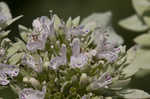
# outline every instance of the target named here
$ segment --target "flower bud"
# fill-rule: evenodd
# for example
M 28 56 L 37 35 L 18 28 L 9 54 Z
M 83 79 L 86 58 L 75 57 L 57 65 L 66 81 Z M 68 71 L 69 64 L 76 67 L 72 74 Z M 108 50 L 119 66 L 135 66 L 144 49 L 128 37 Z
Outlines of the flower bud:
M 40 86 L 40 82 L 34 78 L 32 77 L 24 77 L 23 80 L 23 82 L 28 83 L 30 83 L 34 88 L 35 86 L 35 88 Z
M 29 77 L 24 77 L 23 80 L 23 82 L 28 83 L 29 83 Z
M 46 61 L 45 63 L 44 61 L 43 68 L 46 70 L 48 70 L 48 67 L 50 63 L 48 62 L 50 61 Z
M 86 73 L 82 73 L 81 77 L 80 78 L 80 85 L 82 86 L 86 86 L 88 83 L 89 82 L 88 77 Z
M 40 86 L 40 82 L 34 78 L 32 77 L 30 78 L 29 79 L 30 84 L 31 83 L 34 88 L 35 86 L 35 88 Z

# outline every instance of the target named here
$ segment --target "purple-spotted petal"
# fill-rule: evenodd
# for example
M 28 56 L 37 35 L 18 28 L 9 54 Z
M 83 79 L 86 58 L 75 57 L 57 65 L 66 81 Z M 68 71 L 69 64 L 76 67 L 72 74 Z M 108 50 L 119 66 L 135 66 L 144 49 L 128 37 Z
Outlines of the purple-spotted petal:
M 6 86 L 7 85 L 8 85 L 10 81 L 6 79 L 0 79 L 0 85 Z
M 34 71 L 38 72 L 42 72 L 42 62 L 43 62 L 41 57 L 34 57 L 30 55 L 24 55 L 22 61 L 22 63 L 33 69 Z
M 0 85 L 3 85 L 4 86 L 8 84 L 9 82 L 9 80 L 7 80 L 7 75 L 5 73 L 1 72 L 0 73 Z
M 17 66 L 4 64 L 0 64 L 0 84 L 2 85 L 6 85 L 10 82 L 7 78 L 8 75 L 11 79 L 12 78 L 18 76 L 19 72 L 19 68 Z
M 42 50 L 45 48 L 45 43 L 42 41 L 35 41 L 31 42 L 28 42 L 26 46 L 29 51 L 36 51 L 37 49 Z
M 84 26 L 76 26 L 78 27 L 73 27 L 69 29 L 68 30 L 67 34 L 70 36 L 84 36 L 89 32 L 84 30 Z
M 83 54 L 79 54 L 78 56 L 71 56 L 70 65 L 72 68 L 80 68 L 86 65 L 88 61 L 88 59 L 87 55 Z
M 110 84 L 112 83 L 112 77 L 107 73 L 103 73 L 105 74 L 102 74 L 98 80 L 99 87 L 105 87 Z
M 55 57 L 51 59 L 49 67 L 55 69 L 57 69 L 59 66 L 64 65 L 67 63 L 67 59 L 66 55 L 67 51 L 66 46 L 65 44 L 62 44 L 62 46 L 60 50 L 60 55 Z
M 44 99 L 45 95 L 45 91 L 42 90 L 42 91 L 31 89 L 33 88 L 25 88 L 22 90 L 21 91 L 19 95 L 19 99 Z

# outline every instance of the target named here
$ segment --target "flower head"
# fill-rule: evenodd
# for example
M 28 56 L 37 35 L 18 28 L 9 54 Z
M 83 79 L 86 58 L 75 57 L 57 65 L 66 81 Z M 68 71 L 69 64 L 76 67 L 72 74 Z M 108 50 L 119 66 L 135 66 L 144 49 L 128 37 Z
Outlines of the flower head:
M 42 34 L 47 34 L 45 35 L 50 36 L 54 35 L 54 31 L 55 33 L 54 28 L 54 19 L 53 17 L 51 21 L 48 17 L 44 16 L 42 16 L 34 20 L 32 24 L 34 31 Z
M 67 55 L 66 51 L 67 53 L 66 45 L 64 44 L 62 44 L 62 48 L 60 50 L 60 55 L 55 57 L 51 59 L 49 67 L 54 68 L 52 69 L 57 69 L 59 66 L 64 65 L 68 62 L 67 61 L 66 53 Z
M 34 57 L 30 55 L 24 55 L 23 58 L 22 63 L 26 65 L 30 68 L 31 68 L 35 71 L 38 72 L 42 72 L 42 62 L 43 64 L 42 58 L 38 56 Z
M 102 30 L 98 28 L 94 31 L 98 33 L 95 34 L 99 34 L 99 40 L 96 42 L 98 42 L 97 45 L 98 43 L 97 48 L 97 56 L 96 54 L 97 58 L 102 59 L 104 59 L 111 63 L 115 62 L 118 58 L 118 54 L 120 53 L 120 48 L 118 47 L 117 49 L 114 44 L 110 43 L 107 39 L 107 35 L 108 36 L 105 31 L 100 31 Z
M 75 67 L 80 68 L 87 64 L 88 60 L 88 56 L 84 53 L 81 53 L 80 50 L 80 40 L 78 38 L 74 38 L 76 39 L 73 39 L 72 44 L 72 55 L 70 61 L 70 66 L 73 68 L 77 68 Z
M 10 82 L 7 78 L 8 75 L 11 79 L 12 78 L 18 76 L 19 72 L 19 68 L 16 66 L 4 64 L 0 64 L 0 84 L 2 85 L 6 85 Z
M 104 73 L 99 77 L 98 82 L 99 86 L 102 87 L 106 87 L 108 85 L 112 83 L 112 78 L 108 73 Z
M 84 30 L 84 26 L 75 26 L 77 27 L 73 27 L 69 28 L 67 32 L 68 36 L 69 37 L 74 36 L 72 37 L 84 36 L 89 32 Z
M 54 28 L 54 24 L 53 19 L 51 20 L 47 17 L 45 16 L 41 16 L 43 17 L 40 17 L 34 20 L 32 24 L 33 26 L 33 31 L 35 31 L 31 34 L 27 44 L 27 49 L 31 51 L 36 51 L 37 49 L 42 50 L 44 50 L 46 41 L 49 36 L 54 36 L 54 31 L 55 33 Z
M 36 51 L 37 49 L 42 50 L 45 48 L 45 41 L 46 41 L 40 34 L 40 36 L 36 34 L 32 34 L 29 41 L 28 42 L 26 46 L 28 50 L 32 51 Z

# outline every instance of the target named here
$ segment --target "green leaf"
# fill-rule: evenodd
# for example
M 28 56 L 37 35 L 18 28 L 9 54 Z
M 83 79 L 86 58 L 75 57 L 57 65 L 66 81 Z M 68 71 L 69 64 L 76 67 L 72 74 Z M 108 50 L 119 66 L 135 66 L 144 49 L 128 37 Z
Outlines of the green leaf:
M 89 31 L 93 31 L 96 27 L 101 27 L 102 30 L 108 30 L 108 34 L 111 36 L 108 37 L 108 41 L 113 43 L 117 45 L 119 45 L 123 43 L 123 39 L 118 35 L 117 35 L 111 25 L 111 19 L 112 15 L 111 12 L 107 12 L 103 13 L 95 13 L 91 15 L 84 19 L 81 23 L 81 24 L 86 26 L 85 27 L 84 29 Z M 96 41 L 100 38 L 99 37 L 97 34 L 93 34 L 96 35 L 92 37 L 97 37 L 93 39 Z
M 142 16 L 146 10 L 147 11 L 150 10 L 150 1 L 148 0 L 132 0 L 132 2 L 133 6 L 138 14 Z
M 21 18 L 22 16 L 22 15 L 17 17 L 13 19 L 12 20 L 12 16 L 10 12 L 9 8 L 7 4 L 3 2 L 0 2 L 0 12 L 5 18 L 4 23 L 0 24 L 0 28 L 1 26 L 0 30 L 1 29 L 6 27 L 15 21 Z
M 127 52 L 127 62 L 125 63 L 129 63 L 129 64 L 133 62 L 136 56 L 137 50 L 137 46 L 134 46 L 130 48 Z
M 72 26 L 72 18 L 70 16 L 66 23 L 66 27 L 69 28 L 73 27 Z
M 147 24 L 150 28 L 150 15 L 147 15 L 143 16 L 143 17 L 145 24 Z M 149 12 L 150 12 L 150 11 L 149 10 Z
M 22 25 L 20 25 L 18 26 L 20 34 L 20 35 L 23 40 L 27 42 L 28 40 L 28 35 L 31 31 L 31 30 Z
M 4 38 L 1 42 L 1 47 L 4 48 L 9 48 L 11 44 L 12 43 L 10 39 L 6 38 Z
M 7 50 L 7 57 L 9 57 L 16 53 L 21 47 L 20 44 L 19 46 L 15 46 L 11 47 Z
M 9 9 L 7 4 L 3 2 L 0 2 L 0 12 L 2 16 L 1 17 L 5 19 L 1 20 L 3 22 L 0 22 L 0 30 L 4 29 L 7 25 L 6 24 L 7 20 L 13 19 L 12 18 L 12 16 Z
M 0 2 L 0 11 L 6 18 L 7 19 L 11 19 L 12 17 L 11 13 L 10 12 L 9 8 L 7 4 L 3 2 Z
M 146 78 L 147 75 L 148 77 L 149 78 L 150 73 L 150 69 L 146 69 L 140 68 L 136 73 L 134 76 L 134 79 L 141 78 Z
M 73 26 L 78 26 L 80 22 L 80 16 L 79 16 L 74 19 L 72 21 Z
M 11 19 L 6 22 L 6 26 L 10 25 L 11 24 L 22 17 L 24 16 L 22 15 L 16 17 L 12 19 Z
M 112 43 L 112 44 L 119 45 L 123 44 L 124 41 L 122 37 L 116 33 L 114 29 L 112 27 L 108 27 L 107 31 L 109 35 L 108 40 L 108 41 Z
M 99 40 L 102 32 L 103 34 L 106 30 L 108 32 L 106 33 L 110 36 L 107 37 L 109 43 L 110 42 L 112 44 L 117 46 L 123 44 L 124 41 L 123 40 L 121 36 L 117 35 L 112 27 L 105 27 L 107 28 L 103 27 L 98 30 L 95 31 L 101 31 L 99 32 L 94 32 L 94 34 L 92 36 L 92 41 L 93 39 L 96 45 L 99 45 Z M 101 32 L 101 33 L 100 34 L 100 32 Z
M 18 25 L 19 31 L 20 32 L 29 32 L 30 30 L 26 27 L 22 25 Z
M 84 25 L 85 25 L 92 22 L 93 24 L 93 21 L 96 25 L 97 26 L 105 26 L 103 27 L 110 25 L 112 16 L 111 12 L 106 12 L 104 13 L 96 13 L 92 14 L 86 18 L 80 23 Z
M 12 91 L 10 87 L 6 88 L 5 88 L 1 90 L 0 91 L 0 99 L 2 96 L 2 99 L 16 99 L 17 97 L 17 95 Z
M 129 89 L 125 90 L 120 94 L 123 98 L 128 99 L 146 99 L 150 98 L 150 95 L 142 90 L 134 89 Z
M 0 39 L 6 36 L 11 32 L 9 31 L 4 31 L 0 32 Z
M 58 30 L 61 24 L 61 21 L 59 17 L 55 14 L 54 17 L 54 26 L 55 30 Z
M 146 33 L 148 34 L 144 34 L 139 36 L 134 39 L 134 40 L 138 45 L 146 47 L 150 47 L 150 33 Z
M 138 17 L 137 15 L 132 15 L 134 16 L 131 16 L 127 18 L 120 21 L 119 20 L 119 25 L 124 28 L 128 30 L 134 31 L 137 32 L 142 32 L 147 30 L 148 28 L 148 26 L 141 21 Z
M 13 47 L 10 47 L 7 51 L 7 57 L 9 57 L 16 53 L 17 53 L 17 51 L 24 49 L 26 49 L 25 44 L 22 42 L 20 41 L 15 43 L 11 46 Z
M 130 83 L 131 79 L 129 78 L 130 79 L 122 80 L 117 80 L 113 82 L 110 86 L 111 89 L 116 90 L 120 90 L 125 87 Z
M 136 56 L 135 56 L 134 60 L 131 61 L 131 64 L 124 69 L 123 72 L 127 77 L 130 76 L 134 75 L 140 68 L 145 69 L 150 69 L 150 64 L 149 66 L 150 62 L 150 59 L 149 61 L 150 57 L 150 50 L 146 49 L 144 49 L 138 48 L 136 52 Z
M 61 88 L 61 92 L 68 92 L 72 84 L 70 81 L 66 81 L 62 86 Z
M 133 5 L 135 9 L 138 14 L 139 15 L 143 17 L 141 18 L 143 18 L 145 23 L 150 27 L 150 14 L 149 16 L 150 8 L 150 1 L 148 0 L 132 0 Z
M 22 58 L 24 54 L 25 53 L 17 53 L 15 54 L 8 60 L 9 64 L 14 65 L 16 65 Z
M 95 22 L 91 22 L 86 24 L 85 23 L 83 31 L 94 31 L 94 30 L 97 26 Z

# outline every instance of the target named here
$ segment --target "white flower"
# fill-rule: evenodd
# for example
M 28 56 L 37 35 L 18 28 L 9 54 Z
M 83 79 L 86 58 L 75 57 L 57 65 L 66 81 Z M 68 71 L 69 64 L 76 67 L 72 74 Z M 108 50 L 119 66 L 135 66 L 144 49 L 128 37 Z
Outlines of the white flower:
M 88 60 L 88 56 L 84 53 L 80 53 L 80 40 L 78 38 L 74 38 L 76 39 L 73 39 L 72 46 L 72 55 L 70 61 L 70 66 L 73 68 L 77 68 L 75 67 L 80 68 L 87 64 Z
M 39 22 L 39 18 L 38 18 L 34 20 L 33 21 L 32 25 L 35 30 L 35 31 L 39 32 L 42 31 L 42 25 L 40 21 Z
M 66 46 L 65 44 L 62 44 L 62 47 L 60 51 L 60 55 L 55 57 L 51 59 L 49 67 L 54 68 L 52 69 L 57 69 L 59 66 L 64 65 L 67 63 L 66 52 L 67 51 Z
M 68 29 L 67 28 L 66 34 L 67 32 L 67 37 L 70 38 L 72 36 L 83 36 L 88 35 L 86 34 L 90 31 L 85 31 L 84 28 L 84 26 L 75 26 L 77 27 L 72 27 Z
M 9 82 L 11 81 L 7 80 L 7 75 L 6 74 L 1 72 L 0 75 L 0 85 L 6 86 L 5 85 L 9 84 Z
M 38 50 L 36 49 L 43 50 L 45 48 L 45 44 L 47 39 L 49 36 L 53 37 L 55 32 L 54 29 L 54 24 L 53 19 L 51 20 L 47 17 L 46 16 L 42 16 L 42 17 L 35 19 L 32 24 L 34 29 L 34 31 L 31 35 L 28 41 L 27 45 L 27 49 L 31 51 L 33 51 Z
M 99 27 L 98 29 L 97 29 L 94 31 L 98 33 L 94 33 L 98 35 L 95 35 L 100 38 L 98 39 L 98 37 L 96 43 L 97 45 L 97 49 L 96 47 L 97 51 L 97 55 L 96 53 L 97 58 L 102 59 L 104 59 L 111 63 L 116 61 L 118 59 L 118 55 L 120 52 L 120 48 L 115 48 L 115 45 L 110 43 L 109 41 L 108 43 L 107 37 L 108 35 L 104 32 L 106 31 L 100 31 Z
M 75 67 L 80 68 L 87 64 L 88 58 L 85 54 L 80 54 L 77 56 L 71 56 L 70 66 L 73 68 L 77 68 Z
M 0 64 L 0 84 L 2 85 L 6 85 L 10 82 L 7 78 L 8 75 L 11 79 L 12 78 L 18 76 L 19 72 L 19 68 L 16 66 L 4 64 Z
M 45 46 L 46 39 L 45 35 L 32 34 L 30 37 L 29 41 L 28 41 L 26 46 L 29 51 L 36 51 L 37 49 L 42 50 L 46 47 Z
M 38 32 L 42 34 L 47 34 L 47 36 L 51 36 L 54 35 L 55 31 L 54 30 L 54 18 L 51 19 L 51 21 L 48 17 L 44 16 L 42 16 L 34 20 L 32 24 L 35 31 L 36 32 Z
M 5 73 L 11 77 L 16 77 L 19 73 L 19 68 L 10 68 L 10 69 L 5 71 Z
M 112 77 L 107 73 L 103 73 L 101 77 L 100 75 L 100 77 L 97 82 L 98 82 L 99 87 L 108 87 L 106 86 L 112 83 Z
M 19 99 L 44 99 L 46 91 L 46 87 L 44 86 L 42 90 L 42 91 L 31 89 L 33 88 L 24 88 L 19 94 Z
M 30 55 L 24 55 L 23 58 L 22 63 L 33 69 L 34 71 L 38 72 L 42 72 L 42 62 L 43 62 L 41 57 L 40 56 L 34 57 Z
M 120 54 L 120 49 L 118 48 L 114 48 L 112 49 L 101 51 L 100 51 L 97 53 L 97 57 L 100 59 L 105 59 L 109 62 L 111 63 L 115 62 L 118 58 L 119 52 Z

